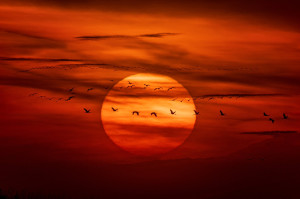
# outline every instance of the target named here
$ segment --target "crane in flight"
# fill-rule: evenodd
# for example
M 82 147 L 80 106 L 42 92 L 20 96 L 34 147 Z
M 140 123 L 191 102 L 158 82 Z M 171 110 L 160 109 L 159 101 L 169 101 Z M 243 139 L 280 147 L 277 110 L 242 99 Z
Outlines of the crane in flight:
M 139 116 L 139 112 L 138 111 L 134 111 L 133 110 L 132 115 L 137 114 L 135 115 Z
M 173 111 L 171 108 L 170 111 L 173 116 L 176 112 L 177 111 Z
M 152 111 L 151 116 L 154 115 L 156 117 L 157 117 L 157 113 L 155 112 L 153 112 Z
M 75 97 L 76 96 L 71 96 L 64 101 L 68 101 Z
M 90 109 L 83 108 L 85 112 L 86 113 L 90 113 Z
M 119 110 L 117 109 L 119 108 L 116 108 L 112 107 L 112 109 L 114 112 Z
M 221 109 L 220 112 L 221 116 L 224 116 L 225 115 Z
M 199 115 L 199 111 L 194 110 L 195 115 Z

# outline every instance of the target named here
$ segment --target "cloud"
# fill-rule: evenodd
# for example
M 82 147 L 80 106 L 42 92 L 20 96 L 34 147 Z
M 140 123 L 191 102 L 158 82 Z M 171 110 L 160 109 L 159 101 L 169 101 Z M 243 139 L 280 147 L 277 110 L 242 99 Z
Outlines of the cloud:
M 83 60 L 75 59 L 59 58 L 32 58 L 16 57 L 0 57 L 0 60 L 7 61 L 29 61 L 46 62 L 72 62 L 81 61 Z
M 154 14 L 160 15 L 181 16 L 181 17 L 188 16 L 219 18 L 225 18 L 236 17 L 250 19 L 255 22 L 259 22 L 268 25 L 273 25 L 273 26 L 298 29 L 300 28 L 298 21 L 300 14 L 296 6 L 298 2 L 297 0 L 283 1 L 285 0 L 275 0 L 270 3 L 268 0 L 255 0 L 246 2 L 237 0 L 221 1 L 222 0 L 212 1 L 203 0 L 195 1 L 190 0 L 186 1 L 172 0 L 162 1 L 156 0 L 150 1 L 126 0 L 108 1 L 102 2 L 94 0 L 88 0 L 84 1 L 76 0 L 67 0 L 63 1 L 57 0 L 3 0 L 1 4 L 16 5 L 31 5 L 54 6 L 66 9 L 90 9 L 104 11 L 131 13 Z
M 145 34 L 130 36 L 132 35 L 90 35 L 74 37 L 81 40 L 98 40 L 107 39 L 111 39 L 118 38 L 116 39 L 131 38 L 141 38 L 145 37 L 152 38 L 159 38 L 167 36 L 171 36 L 178 35 L 178 33 L 156 33 L 152 34 Z
M 243 132 L 240 134 L 255 135 L 274 135 L 283 134 L 298 133 L 297 131 L 259 131 L 261 132 L 257 131 L 259 132 Z

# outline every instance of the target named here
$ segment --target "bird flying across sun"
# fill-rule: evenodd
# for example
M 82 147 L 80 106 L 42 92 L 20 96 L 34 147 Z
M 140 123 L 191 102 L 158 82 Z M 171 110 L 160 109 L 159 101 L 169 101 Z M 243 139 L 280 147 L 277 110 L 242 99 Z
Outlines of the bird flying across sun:
M 156 112 L 152 112 L 151 115 L 155 115 L 153 116 L 157 117 L 157 113 Z
M 173 116 L 176 112 L 177 111 L 173 111 L 171 108 L 170 111 Z
M 119 108 L 116 108 L 112 107 L 112 109 L 114 112 L 119 110 L 117 109 Z
M 133 110 L 132 115 L 137 114 L 135 115 L 139 116 L 139 112 L 138 111 L 134 111 Z

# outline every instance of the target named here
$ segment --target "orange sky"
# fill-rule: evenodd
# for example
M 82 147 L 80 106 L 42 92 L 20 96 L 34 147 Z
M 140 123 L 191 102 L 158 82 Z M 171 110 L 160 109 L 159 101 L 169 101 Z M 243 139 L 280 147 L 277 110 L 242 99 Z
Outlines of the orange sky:
M 121 0 L 119 6 L 108 3 L 102 4 L 92 1 L 84 5 L 79 2 L 66 1 L 64 5 L 58 2 L 38 1 L 4 1 L 0 6 L 0 58 L 1 120 L 0 146 L 12 155 L 17 155 L 21 151 L 34 157 L 46 157 L 50 159 L 86 159 L 109 162 L 136 161 L 140 159 L 127 153 L 116 146 L 105 133 L 101 121 L 100 112 L 103 100 L 110 89 L 119 81 L 128 76 L 140 73 L 154 73 L 169 76 L 183 85 L 194 99 L 195 106 L 200 112 L 193 131 L 184 143 L 176 149 L 158 158 L 164 159 L 183 158 L 217 157 L 232 153 L 250 145 L 270 138 L 271 136 L 240 135 L 241 132 L 252 132 L 286 130 L 299 130 L 300 113 L 299 108 L 300 37 L 298 23 L 288 14 L 289 10 L 279 15 L 270 11 L 265 13 L 252 4 L 244 6 L 245 12 L 238 10 L 234 1 L 226 5 L 221 3 L 214 9 L 210 3 L 203 4 L 208 9 L 200 8 L 201 4 L 181 6 L 180 2 L 175 1 L 168 9 L 162 9 L 168 4 L 156 2 L 151 6 L 133 1 L 137 7 L 127 6 Z M 273 125 L 262 113 L 267 112 L 276 121 Z M 282 112 L 289 114 L 289 120 L 282 120 Z M 91 108 L 92 114 L 85 114 L 82 108 Z M 219 112 L 220 108 L 226 113 L 226 117 L 220 117 Z M 74 88 L 74 95 L 69 92 L 69 88 Z M 70 95 L 76 98 L 65 101 Z M 274 1 L 275 8 L 281 6 Z M 91 86 L 94 90 L 86 92 Z M 38 94 L 30 96 L 33 92 Z

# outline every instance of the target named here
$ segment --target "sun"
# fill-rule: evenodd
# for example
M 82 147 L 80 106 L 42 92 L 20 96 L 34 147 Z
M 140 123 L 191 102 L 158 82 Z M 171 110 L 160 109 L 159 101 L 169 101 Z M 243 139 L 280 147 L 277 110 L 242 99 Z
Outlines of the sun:
M 126 151 L 141 156 L 151 156 L 165 153 L 181 145 L 190 134 L 194 127 L 196 117 L 194 114 L 195 106 L 192 98 L 186 89 L 180 83 L 168 76 L 146 73 L 142 73 L 127 77 L 117 83 L 108 93 L 103 103 L 101 113 L 101 119 L 106 133 L 114 143 Z

